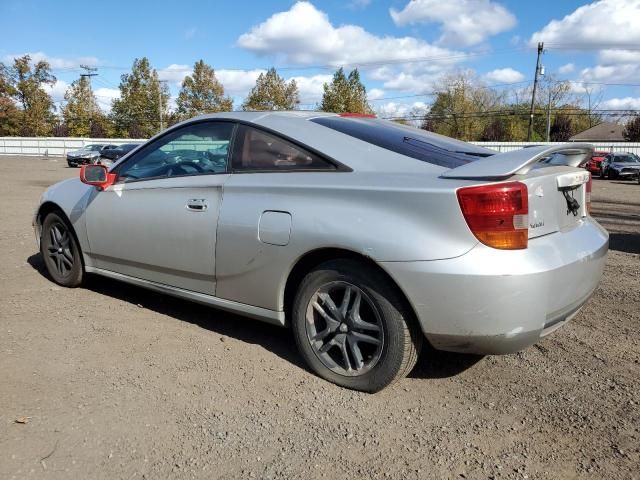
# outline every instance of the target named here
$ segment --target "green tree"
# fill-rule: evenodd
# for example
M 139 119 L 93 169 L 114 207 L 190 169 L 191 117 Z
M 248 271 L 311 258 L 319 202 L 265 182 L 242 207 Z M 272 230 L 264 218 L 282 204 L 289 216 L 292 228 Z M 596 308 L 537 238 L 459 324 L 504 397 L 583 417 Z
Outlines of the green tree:
M 2 77 L 0 89 L 4 91 L 4 99 L 9 98 L 15 101 L 20 109 L 20 134 L 27 136 L 43 136 L 51 134 L 55 119 L 54 114 L 55 107 L 49 94 L 44 90 L 44 86 L 53 85 L 57 79 L 51 74 L 48 62 L 42 61 L 33 64 L 29 55 L 15 58 L 12 67 L 8 68 L 2 64 L 0 76 Z M 7 108 L 11 112 L 11 107 Z
M 120 98 L 112 100 L 112 117 L 117 135 L 128 136 L 134 138 L 143 138 L 152 136 L 160 130 L 160 117 L 167 117 L 169 94 L 168 87 L 159 81 L 157 71 L 151 67 L 148 58 L 134 59 L 131 73 L 121 75 Z
M 225 96 L 223 85 L 217 80 L 214 69 L 201 60 L 194 64 L 193 73 L 184 78 L 177 100 L 177 110 L 181 117 L 188 118 L 202 114 L 226 111 L 231 111 L 233 107 L 233 102 L 231 98 Z
M 628 122 L 625 126 L 623 133 L 625 139 L 630 142 L 640 142 L 640 116 L 636 116 Z
M 64 96 L 66 103 L 62 109 L 62 112 L 68 136 L 87 137 L 92 135 L 92 127 L 93 123 L 99 121 L 102 114 L 98 106 L 97 100 L 91 88 L 90 80 L 82 75 L 78 80 L 74 81 L 67 90 Z
M 465 73 L 461 73 L 446 77 L 438 88 L 436 98 L 430 110 L 428 118 L 429 128 L 438 133 L 463 140 L 476 140 L 480 138 L 489 120 L 487 113 L 494 111 L 502 105 L 502 100 L 496 91 L 478 84 L 473 77 Z
M 275 68 L 271 68 L 265 73 L 261 73 L 258 78 L 255 85 L 249 93 L 242 106 L 243 110 L 294 110 L 297 106 L 299 102 L 299 92 L 295 80 L 291 80 L 287 82 L 277 74 Z
M 330 84 L 325 83 L 323 87 L 324 91 L 323 97 L 319 109 L 322 111 L 340 113 L 346 112 L 355 113 L 372 113 L 372 109 L 367 100 L 366 89 L 362 83 L 357 69 L 352 70 L 347 77 L 344 72 L 343 68 L 339 68 L 334 74 L 333 78 Z

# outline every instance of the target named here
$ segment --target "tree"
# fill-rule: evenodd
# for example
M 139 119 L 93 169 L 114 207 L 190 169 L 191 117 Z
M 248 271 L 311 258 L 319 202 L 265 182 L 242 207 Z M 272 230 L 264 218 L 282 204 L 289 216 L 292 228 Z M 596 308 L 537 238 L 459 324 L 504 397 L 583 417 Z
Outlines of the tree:
M 62 112 L 68 136 L 86 137 L 92 135 L 92 127 L 94 122 L 98 122 L 102 114 L 98 106 L 97 100 L 92 91 L 90 81 L 87 77 L 81 76 L 78 80 L 74 81 L 67 90 L 64 96 L 66 103 L 62 109 Z
M 366 89 L 362 83 L 357 69 L 352 70 L 346 78 L 343 68 L 339 68 L 334 74 L 333 78 L 330 84 L 325 83 L 323 87 L 324 91 L 323 97 L 319 109 L 322 111 L 340 113 L 346 112 L 355 113 L 371 113 L 372 109 L 367 100 Z
M 189 118 L 201 114 L 225 111 L 231 111 L 233 107 L 233 102 L 231 98 L 224 95 L 224 87 L 217 79 L 213 68 L 200 60 L 194 64 L 193 73 L 184 78 L 177 100 L 178 113 L 185 118 Z
M 501 97 L 492 89 L 483 87 L 470 75 L 464 72 L 446 77 L 438 88 L 436 98 L 430 110 L 429 117 L 429 128 L 438 133 L 463 140 L 476 140 L 480 138 L 486 124 L 488 116 L 486 112 L 493 111 L 501 107 Z
M 275 68 L 271 68 L 265 73 L 261 73 L 258 78 L 255 85 L 249 93 L 242 106 L 243 110 L 291 110 L 295 109 L 299 102 L 299 95 L 297 85 L 294 79 L 287 82 L 277 74 Z
M 134 138 L 143 138 L 152 136 L 160 130 L 160 116 L 166 117 L 168 110 L 169 91 L 167 86 L 159 81 L 157 71 L 151 67 L 148 59 L 145 57 L 134 60 L 131 73 L 121 75 L 120 98 L 112 100 L 112 116 L 117 135 L 122 135 Z
M 566 142 L 573 135 L 573 131 L 572 118 L 565 114 L 558 114 L 551 125 L 550 130 L 550 140 L 553 142 Z
M 496 118 L 489 123 L 485 125 L 484 129 L 480 138 L 481 141 L 508 141 L 509 139 L 507 128 L 505 122 L 502 118 Z
M 625 126 L 623 133 L 625 139 L 630 142 L 640 142 L 640 116 L 636 116 L 628 122 Z
M 57 79 L 51 74 L 48 62 L 42 61 L 32 64 L 30 55 L 15 58 L 12 67 L 8 68 L 2 64 L 0 76 L 2 77 L 0 90 L 4 90 L 5 106 L 7 98 L 13 99 L 19 106 L 20 128 L 19 134 L 27 136 L 45 136 L 51 133 L 54 122 L 54 107 L 52 99 L 43 87 L 47 85 L 53 85 Z M 12 111 L 10 106 L 7 111 Z

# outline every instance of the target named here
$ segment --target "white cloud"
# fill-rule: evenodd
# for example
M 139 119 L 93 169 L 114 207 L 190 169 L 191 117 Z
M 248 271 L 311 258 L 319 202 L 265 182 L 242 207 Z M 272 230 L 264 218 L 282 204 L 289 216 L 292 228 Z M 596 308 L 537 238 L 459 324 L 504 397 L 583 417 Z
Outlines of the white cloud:
M 522 73 L 509 67 L 506 68 L 496 69 L 485 74 L 483 78 L 490 82 L 501 83 L 512 83 L 521 82 L 525 78 Z
M 400 26 L 418 24 L 440 23 L 442 32 L 439 43 L 444 45 L 461 46 L 468 46 L 480 43 L 490 36 L 509 30 L 516 25 L 516 17 L 500 4 L 490 0 L 412 0 L 401 10 L 390 9 L 390 14 L 395 24 Z
M 385 96 L 385 92 L 383 89 L 373 88 L 367 92 L 367 99 L 370 101 L 374 101 L 382 98 Z
M 368 32 L 359 26 L 349 25 L 333 26 L 327 15 L 308 2 L 301 1 L 294 4 L 289 10 L 275 14 L 239 37 L 238 45 L 257 54 L 276 57 L 290 64 L 304 65 L 325 63 L 337 66 L 342 65 L 392 60 L 398 61 L 429 57 L 432 65 L 449 65 L 463 60 L 465 54 L 429 44 L 414 37 L 379 37 Z
M 101 87 L 94 90 L 94 94 L 96 97 L 99 106 L 102 110 L 109 111 L 111 110 L 111 103 L 113 99 L 120 97 L 120 90 L 117 88 L 111 88 Z
M 571 73 L 575 70 L 575 66 L 572 62 L 567 64 L 563 65 L 558 68 L 558 73 L 563 74 L 567 74 Z
M 615 98 L 607 100 L 602 103 L 603 108 L 610 109 L 636 110 L 640 110 L 640 97 L 626 97 L 624 98 Z
M 79 69 L 81 64 L 90 66 L 98 64 L 98 60 L 96 57 L 86 56 L 71 58 L 50 57 L 41 51 L 36 52 L 26 52 L 18 54 L 11 54 L 4 57 L 4 62 L 12 62 L 14 58 L 21 57 L 28 54 L 31 58 L 32 63 L 36 63 L 40 61 L 47 61 L 52 69 Z
M 170 82 L 180 86 L 184 78 L 192 73 L 192 69 L 189 65 L 179 64 L 172 64 L 167 67 L 163 69 L 158 70 L 158 78 L 161 80 Z
M 64 96 L 69 85 L 66 81 L 62 80 L 58 80 L 52 85 L 44 84 L 43 88 L 52 98 L 54 102 L 58 103 L 64 100 Z
M 635 63 L 633 64 L 622 64 L 600 65 L 583 69 L 580 73 L 580 80 L 588 82 L 610 82 L 615 83 L 627 81 L 636 81 L 640 75 L 640 63 Z
M 325 74 L 321 74 L 307 77 L 305 76 L 295 76 L 288 79 L 289 80 L 295 80 L 298 87 L 301 104 L 307 104 L 318 103 L 321 99 L 324 92 L 323 87 L 325 83 L 329 83 L 332 79 L 332 75 Z
M 637 27 L 640 20 L 640 0 L 600 0 L 580 7 L 560 20 L 553 20 L 541 30 L 533 34 L 529 44 L 534 45 L 538 42 L 561 44 L 577 47 L 591 46 L 620 48 L 622 44 L 637 46 L 640 42 L 640 31 Z
M 429 107 L 425 103 L 418 101 L 419 102 L 407 103 L 389 102 L 374 106 L 374 110 L 377 116 L 383 118 L 396 118 L 405 117 L 411 115 L 425 115 L 428 111 Z
M 225 93 L 232 95 L 246 95 L 249 90 L 254 86 L 259 75 L 266 72 L 266 70 L 257 69 L 251 70 L 228 70 L 223 69 L 219 70 L 216 70 L 216 76 L 223 85 L 225 89 Z

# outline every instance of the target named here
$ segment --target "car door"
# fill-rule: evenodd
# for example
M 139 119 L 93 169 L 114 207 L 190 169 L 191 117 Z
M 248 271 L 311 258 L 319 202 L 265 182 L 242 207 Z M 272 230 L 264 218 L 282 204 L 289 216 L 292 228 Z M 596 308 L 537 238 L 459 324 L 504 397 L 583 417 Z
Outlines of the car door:
M 118 176 L 117 182 L 92 198 L 86 209 L 86 221 L 90 252 L 94 265 L 98 268 L 174 287 L 213 295 L 215 291 L 215 255 L 217 222 L 222 198 L 222 188 L 228 176 L 227 162 L 234 124 L 229 122 L 206 121 L 194 123 L 172 130 L 145 146 L 113 170 Z

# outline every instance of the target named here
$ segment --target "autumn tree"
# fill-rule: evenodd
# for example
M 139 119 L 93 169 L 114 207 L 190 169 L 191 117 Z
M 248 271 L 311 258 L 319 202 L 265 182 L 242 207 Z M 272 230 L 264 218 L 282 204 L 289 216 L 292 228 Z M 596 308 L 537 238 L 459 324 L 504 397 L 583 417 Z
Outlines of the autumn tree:
M 92 135 L 92 126 L 94 122 L 101 123 L 102 112 L 98 106 L 97 100 L 91 88 L 90 80 L 85 76 L 81 76 L 78 80 L 74 81 L 67 90 L 64 97 L 66 103 L 62 109 L 62 113 L 68 136 L 87 137 Z
M 54 121 L 54 104 L 49 94 L 45 91 L 44 87 L 53 85 L 57 79 L 51 74 L 49 63 L 43 60 L 33 64 L 29 55 L 15 58 L 11 67 L 1 66 L 2 84 L 0 88 L 5 92 L 0 94 L 4 99 L 5 110 L 11 114 L 12 110 L 5 99 L 11 99 L 16 102 L 19 109 L 20 124 L 19 133 L 26 136 L 43 136 L 51 134 Z
M 7 67 L 4 64 L 0 63 L 0 136 L 5 136 L 18 135 L 20 128 L 20 113 L 10 93 L 10 87 Z
M 324 91 L 322 101 L 319 107 L 320 111 L 340 113 L 346 112 L 355 113 L 371 113 L 372 109 L 367 100 L 366 89 L 360 79 L 359 73 L 357 69 L 352 70 L 347 77 L 344 72 L 343 68 L 339 68 L 334 74 L 331 83 L 325 83 L 323 87 Z
M 112 116 L 117 135 L 128 136 L 134 138 L 145 138 L 156 134 L 160 129 L 160 117 L 167 117 L 168 111 L 169 90 L 167 86 L 159 81 L 157 71 L 151 67 L 148 59 L 145 57 L 134 60 L 131 73 L 122 74 L 120 85 L 120 98 L 112 100 Z
M 558 114 L 555 118 L 553 122 L 550 127 L 550 140 L 553 142 L 566 142 L 573 135 L 574 129 L 571 117 L 565 114 Z
M 299 102 L 299 94 L 297 84 L 293 79 L 288 82 L 278 75 L 275 68 L 271 68 L 265 73 L 261 73 L 257 79 L 256 84 L 249 93 L 242 106 L 243 110 L 292 110 L 296 108 Z
M 480 140 L 483 141 L 508 141 L 509 137 L 508 133 L 507 126 L 503 118 L 496 118 L 486 124 L 481 135 Z
M 188 118 L 201 114 L 227 111 L 231 111 L 233 107 L 233 102 L 231 98 L 225 96 L 223 86 L 216 77 L 214 69 L 201 60 L 194 64 L 193 73 L 184 78 L 177 100 L 177 110 L 181 117 Z
M 478 84 L 473 77 L 465 73 L 461 73 L 446 77 L 437 89 L 436 99 L 431 107 L 429 115 L 430 128 L 437 133 L 464 140 L 477 140 L 481 135 L 487 122 L 487 116 L 485 112 L 493 111 L 501 105 L 500 97 L 496 91 Z
M 626 140 L 630 142 L 640 142 L 640 116 L 636 116 L 628 122 L 625 126 L 623 131 L 623 135 Z

